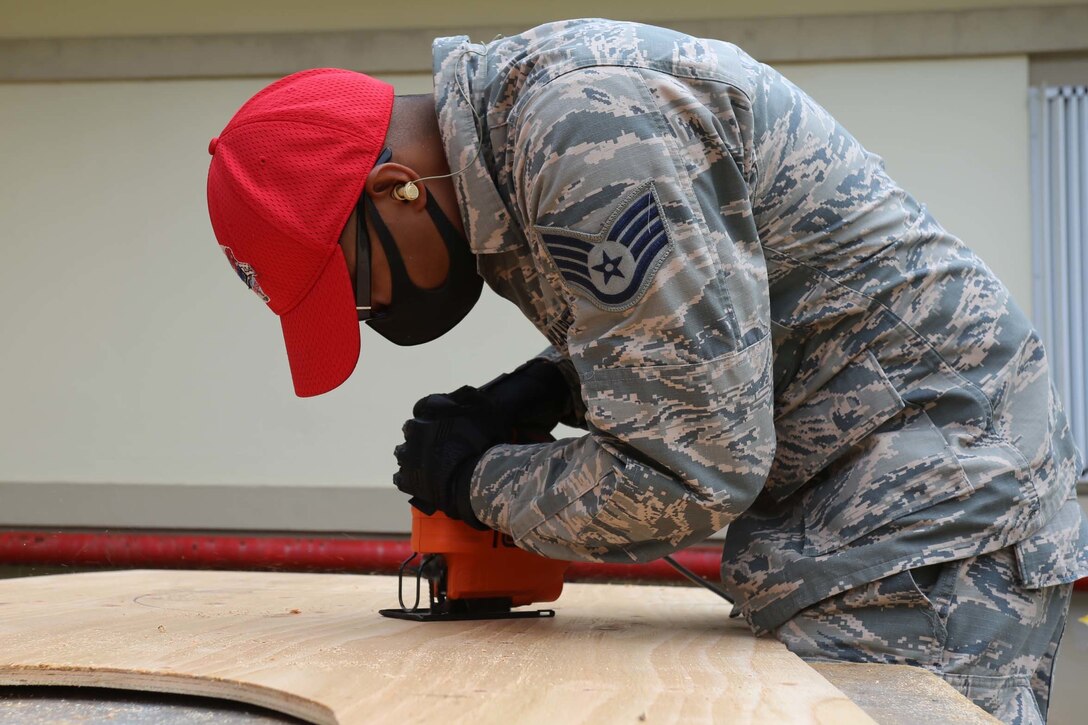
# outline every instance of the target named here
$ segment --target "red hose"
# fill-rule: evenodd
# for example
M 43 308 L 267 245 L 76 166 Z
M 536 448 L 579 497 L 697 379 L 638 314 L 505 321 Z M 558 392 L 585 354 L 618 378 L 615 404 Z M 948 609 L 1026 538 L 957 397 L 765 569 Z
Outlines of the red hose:
M 410 555 L 407 540 L 357 540 L 347 539 L 151 533 L 10 531 L 0 533 L 0 561 L 11 564 L 93 567 L 225 569 L 322 571 L 385 571 Z
M 0 564 L 53 566 L 132 568 L 166 568 L 394 573 L 412 553 L 408 539 L 378 538 L 370 539 L 149 533 L 9 531 L 0 533 Z M 645 564 L 609 564 L 573 563 L 566 578 L 571 581 L 614 580 L 680 581 L 684 578 L 664 561 L 659 560 Z M 717 582 L 721 548 L 699 545 L 673 555 L 683 565 L 702 576 Z
M 372 539 L 104 532 L 0 531 L 0 564 L 53 566 L 132 568 L 169 568 L 389 573 L 396 573 L 402 561 L 412 554 L 408 539 L 376 538 Z M 628 580 L 655 581 L 683 581 L 683 577 L 662 559 L 644 564 L 617 564 L 573 563 L 566 578 L 573 581 Z M 700 576 L 717 582 L 719 578 L 720 547 L 704 545 L 689 548 L 673 555 L 677 561 Z M 1076 582 L 1076 589 L 1088 590 L 1087 578 Z

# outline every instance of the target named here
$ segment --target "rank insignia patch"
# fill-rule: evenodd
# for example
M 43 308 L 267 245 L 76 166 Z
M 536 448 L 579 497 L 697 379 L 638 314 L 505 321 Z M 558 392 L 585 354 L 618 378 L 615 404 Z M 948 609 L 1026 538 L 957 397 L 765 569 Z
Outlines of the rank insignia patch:
M 566 229 L 543 227 L 536 228 L 561 275 L 570 284 L 587 293 L 594 304 L 605 310 L 618 311 L 632 307 L 642 297 L 671 248 L 666 222 L 652 184 L 646 183 L 628 196 L 606 222 L 604 230 L 595 236 Z

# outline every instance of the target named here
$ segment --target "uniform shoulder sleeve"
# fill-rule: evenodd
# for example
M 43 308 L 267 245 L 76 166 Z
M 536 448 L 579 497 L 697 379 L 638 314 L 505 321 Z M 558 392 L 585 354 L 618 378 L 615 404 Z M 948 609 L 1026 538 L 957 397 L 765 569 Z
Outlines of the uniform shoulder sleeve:
M 522 546 L 553 556 L 627 561 L 654 558 L 715 533 L 748 506 L 762 488 L 774 452 L 765 269 L 753 226 L 743 165 L 744 140 L 675 78 L 640 69 L 609 67 L 575 70 L 532 92 L 520 109 L 514 135 L 518 198 L 538 270 L 571 307 L 567 348 L 586 406 L 587 437 L 538 446 L 500 446 L 486 454 L 474 476 L 473 501 L 481 519 L 511 534 Z

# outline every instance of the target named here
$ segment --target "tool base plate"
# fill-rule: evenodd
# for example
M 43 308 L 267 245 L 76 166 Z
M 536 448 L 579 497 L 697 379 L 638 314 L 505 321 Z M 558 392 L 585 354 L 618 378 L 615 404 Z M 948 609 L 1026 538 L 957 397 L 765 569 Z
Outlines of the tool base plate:
M 555 610 L 550 609 L 521 611 L 471 612 L 455 612 L 449 613 L 433 612 L 429 609 L 406 610 L 400 609 L 379 609 L 379 614 L 387 617 L 421 622 L 438 621 L 457 621 L 495 619 L 542 618 L 555 617 Z

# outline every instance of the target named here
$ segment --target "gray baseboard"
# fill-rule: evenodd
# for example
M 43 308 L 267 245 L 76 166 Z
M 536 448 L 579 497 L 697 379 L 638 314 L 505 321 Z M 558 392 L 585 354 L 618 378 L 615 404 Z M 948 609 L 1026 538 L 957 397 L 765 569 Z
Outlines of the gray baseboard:
M 233 531 L 346 532 L 404 534 L 410 531 L 410 509 L 405 496 L 393 488 L 303 487 L 237 485 L 192 485 L 0 482 L 0 527 L 38 528 L 153 529 Z

